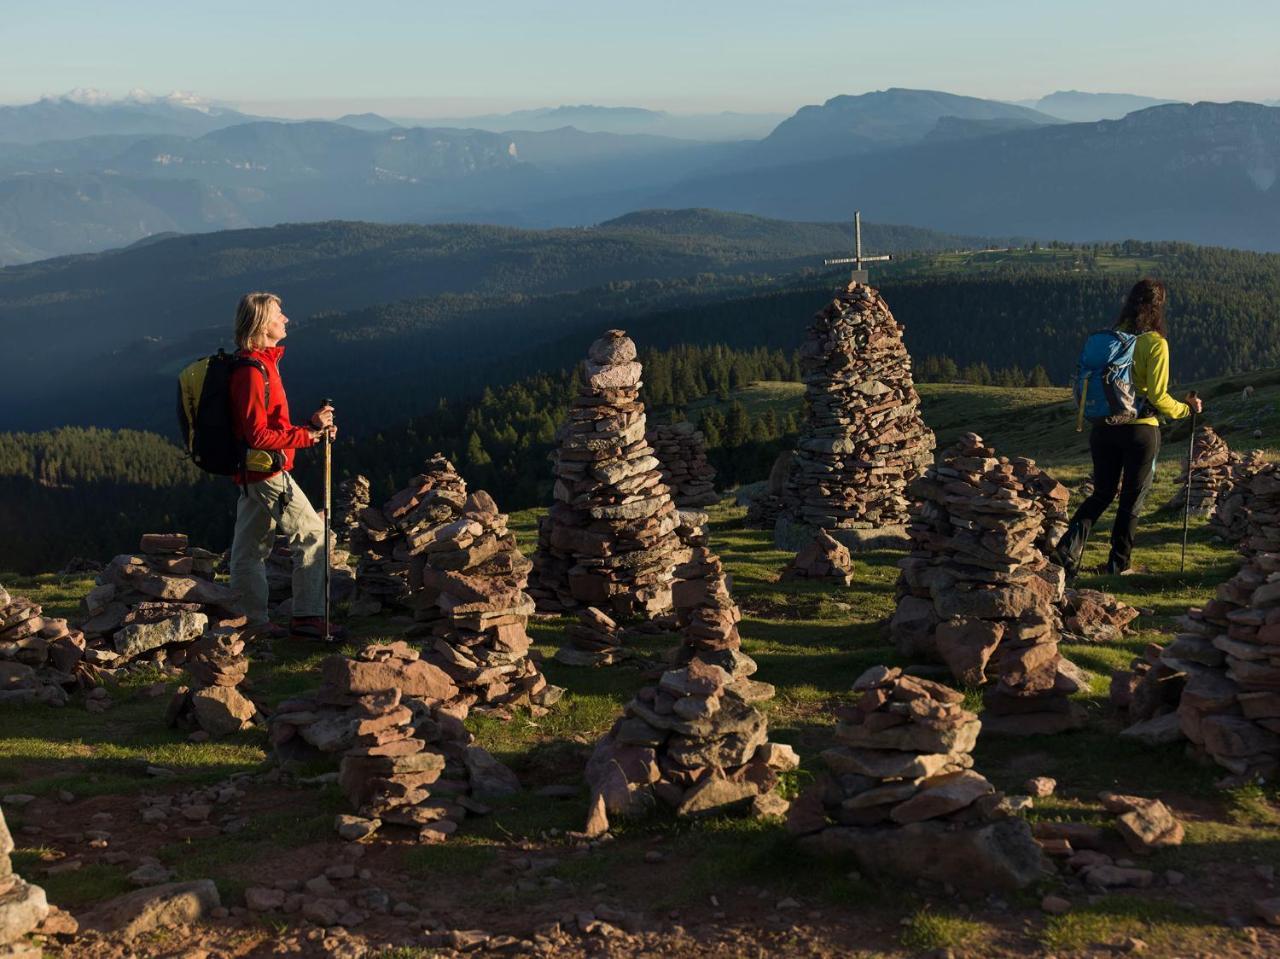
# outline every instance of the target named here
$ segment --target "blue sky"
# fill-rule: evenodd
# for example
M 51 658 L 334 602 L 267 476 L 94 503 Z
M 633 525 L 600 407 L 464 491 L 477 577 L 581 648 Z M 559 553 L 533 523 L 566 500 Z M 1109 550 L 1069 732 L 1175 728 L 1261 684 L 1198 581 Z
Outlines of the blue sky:
M 166 3 L 124 0 L 117 3 L 7 0 L 0 9 L 0 102 L 18 103 L 84 86 L 120 95 L 135 87 L 158 93 L 181 90 L 282 115 L 320 115 L 358 109 L 443 115 L 564 103 L 636 104 L 684 112 L 714 109 L 784 112 L 837 95 L 904 85 L 1003 99 L 1033 98 L 1058 89 L 1131 92 L 1186 100 L 1280 99 L 1280 2 L 1257 0 L 1126 2 L 1021 0 L 886 0 L 879 2 L 670 0 L 523 0 L 469 0 L 367 3 L 285 0 Z

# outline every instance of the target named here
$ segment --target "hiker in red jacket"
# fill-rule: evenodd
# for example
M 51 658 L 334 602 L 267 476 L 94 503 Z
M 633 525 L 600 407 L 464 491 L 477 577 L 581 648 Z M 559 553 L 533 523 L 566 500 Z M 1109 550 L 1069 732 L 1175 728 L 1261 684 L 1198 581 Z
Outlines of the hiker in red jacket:
M 273 547 L 276 527 L 288 537 L 293 559 L 292 617 L 288 636 L 301 639 L 336 638 L 337 629 L 324 638 L 324 529 L 321 519 L 290 475 L 296 449 L 309 447 L 337 433 L 332 407 L 326 406 L 312 414 L 309 426 L 292 425 L 278 366 L 289 321 L 282 311 L 278 295 L 257 292 L 243 296 L 236 311 L 235 330 L 238 355 L 262 365 L 244 364 L 233 371 L 230 382 L 232 420 L 237 438 L 246 444 L 245 471 L 234 476 L 241 488 L 230 560 L 230 586 L 240 591 L 251 631 L 273 635 L 284 634 L 268 620 L 268 588 L 265 563 Z

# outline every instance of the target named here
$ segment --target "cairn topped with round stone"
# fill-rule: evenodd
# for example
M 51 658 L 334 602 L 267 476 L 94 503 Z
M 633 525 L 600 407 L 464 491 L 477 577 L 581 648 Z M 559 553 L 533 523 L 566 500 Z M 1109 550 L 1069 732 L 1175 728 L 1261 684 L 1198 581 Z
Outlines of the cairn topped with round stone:
M 582 385 L 559 432 L 559 447 L 554 453 L 554 503 L 539 525 L 539 542 L 529 591 L 542 612 L 561 612 L 593 605 L 612 615 L 652 618 L 670 612 L 673 572 L 681 545 L 676 533 L 679 517 L 646 432 L 645 408 L 639 397 L 642 371 L 634 343 L 620 330 L 610 330 L 592 344 L 582 368 Z

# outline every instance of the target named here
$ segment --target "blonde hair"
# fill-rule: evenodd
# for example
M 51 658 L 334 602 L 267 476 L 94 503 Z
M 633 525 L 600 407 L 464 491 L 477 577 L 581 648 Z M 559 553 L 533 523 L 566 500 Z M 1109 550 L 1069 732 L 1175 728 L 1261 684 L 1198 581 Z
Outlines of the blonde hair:
M 259 344 L 273 303 L 279 305 L 282 301 L 276 294 L 265 292 L 252 292 L 243 296 L 238 305 L 235 318 L 235 340 L 238 348 L 244 350 L 255 349 Z

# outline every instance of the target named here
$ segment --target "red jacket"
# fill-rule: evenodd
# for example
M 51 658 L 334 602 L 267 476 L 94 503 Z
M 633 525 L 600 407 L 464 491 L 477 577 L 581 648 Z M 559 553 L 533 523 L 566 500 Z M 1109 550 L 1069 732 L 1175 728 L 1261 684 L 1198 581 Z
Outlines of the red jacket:
M 293 468 L 294 450 L 314 445 L 311 428 L 291 424 L 287 399 L 278 367 L 285 348 L 276 346 L 252 350 L 238 350 L 238 355 L 262 362 L 268 374 L 269 396 L 265 402 L 261 372 L 250 366 L 237 367 L 231 374 L 230 389 L 234 427 L 237 437 L 253 450 L 282 451 L 284 472 Z M 248 471 L 247 475 L 236 474 L 235 481 L 239 483 L 255 483 L 278 474 L 281 470 L 271 472 Z

